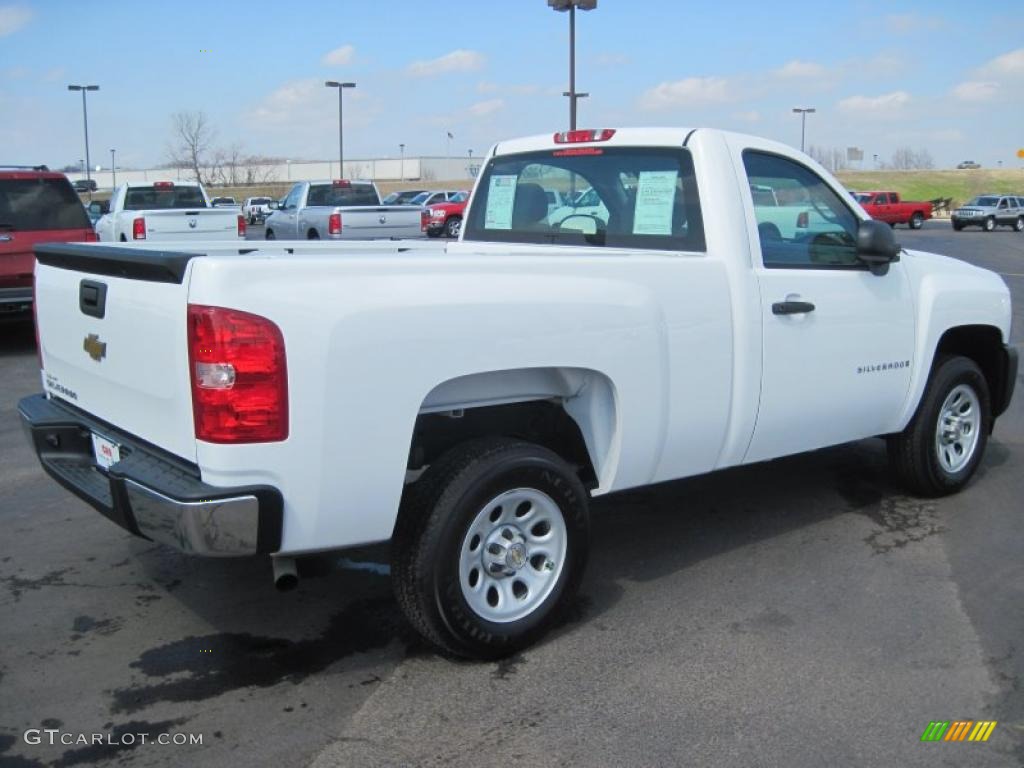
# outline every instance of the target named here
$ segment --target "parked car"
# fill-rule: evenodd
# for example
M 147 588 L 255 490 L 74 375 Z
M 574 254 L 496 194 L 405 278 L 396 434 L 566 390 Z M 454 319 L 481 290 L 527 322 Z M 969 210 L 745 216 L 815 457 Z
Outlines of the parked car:
M 177 240 L 181 239 L 232 240 L 244 239 L 246 232 L 246 222 L 237 211 L 213 208 L 202 185 L 192 182 L 155 181 L 151 182 L 127 182 L 116 188 L 110 201 L 110 210 L 96 222 L 96 231 L 101 241 L 108 242 L 135 240 Z
M 110 212 L 110 200 L 94 200 L 84 205 L 90 221 L 94 228 L 102 216 Z
M 78 179 L 73 182 L 73 189 L 77 192 L 92 192 L 97 191 L 98 187 L 97 182 L 93 179 Z
M 503 141 L 492 148 L 472 195 L 458 242 L 295 245 L 286 259 L 278 247 L 209 243 L 103 247 L 44 245 L 37 247 L 42 393 L 19 401 L 20 419 L 45 471 L 124 530 L 199 556 L 271 554 L 278 585 L 295 585 L 297 555 L 389 540 L 397 604 L 426 640 L 452 654 L 482 658 L 507 656 L 535 641 L 572 605 L 587 562 L 589 498 L 874 436 L 885 437 L 896 473 L 910 492 L 932 498 L 964 489 L 981 463 L 995 421 L 1008 407 L 1017 377 L 1010 292 L 1000 275 L 956 259 L 900 248 L 889 225 L 868 218 L 832 176 L 783 143 L 716 130 L 653 128 L 567 132 Z M 563 189 L 567 175 L 591 186 L 609 214 L 548 225 L 547 189 Z M 767 236 L 761 217 L 800 203 L 819 212 L 789 236 Z M 781 205 L 755 205 L 751 185 L 772 187 Z
M 240 207 L 233 197 L 227 196 L 229 197 L 216 197 L 211 200 L 211 205 L 214 207 Z
M 428 206 L 429 216 L 427 227 L 427 234 L 431 237 L 437 237 L 443 234 L 451 238 L 458 238 L 461 228 L 465 209 L 469 196 L 469 191 L 462 191 L 453 196 L 446 202 L 436 203 Z
M 965 160 L 956 166 L 957 169 L 979 169 L 981 168 L 980 164 L 972 160 Z
M 0 166 L 0 313 L 19 312 L 31 307 L 33 296 L 34 247 L 38 242 L 57 241 L 84 242 L 97 239 L 80 199 L 64 174 L 50 171 L 44 166 Z
M 389 205 L 412 204 L 412 200 L 418 196 L 426 193 L 426 190 L 404 190 L 392 192 L 382 200 L 382 204 Z
M 951 221 L 954 230 L 959 231 L 968 226 L 977 226 L 988 232 L 994 231 L 997 226 L 1011 227 L 1019 232 L 1024 230 L 1024 197 L 1012 195 L 987 194 L 977 196 L 952 212 Z
M 897 224 L 907 224 L 910 229 L 920 229 L 925 221 L 933 217 L 933 204 L 929 201 L 908 201 L 902 200 L 899 194 L 893 191 L 866 191 L 858 194 L 857 199 L 866 212 L 873 218 L 888 223 L 893 226 Z
M 249 224 L 253 224 L 262 223 L 270 213 L 273 199 L 269 197 L 251 197 L 246 199 L 242 207 L 242 214 L 246 219 Z
M 408 205 L 386 206 L 381 203 L 376 186 L 371 181 L 328 180 L 296 183 L 284 200 L 266 219 L 265 239 L 358 239 L 422 237 L 426 227 L 426 208 Z

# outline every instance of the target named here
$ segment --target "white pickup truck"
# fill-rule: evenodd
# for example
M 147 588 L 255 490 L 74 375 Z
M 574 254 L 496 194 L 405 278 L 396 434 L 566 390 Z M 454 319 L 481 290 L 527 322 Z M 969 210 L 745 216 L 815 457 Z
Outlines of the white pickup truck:
M 246 238 L 246 223 L 237 208 L 215 208 L 201 185 L 193 182 L 154 181 L 150 182 L 128 182 L 116 187 L 110 200 L 109 211 L 98 220 L 95 227 L 99 240 L 103 242 L 115 242 L 149 240 L 154 241 L 179 240 L 183 238 L 207 240 L 237 240 Z
M 898 473 L 913 492 L 930 496 L 956 492 L 973 477 L 996 419 L 1010 403 L 1017 370 L 1017 352 L 1008 343 L 1011 295 L 998 275 L 954 259 L 898 248 L 888 225 L 870 220 L 833 177 L 808 157 L 779 143 L 715 130 L 606 129 L 503 141 L 489 152 L 457 243 L 251 243 L 251 252 L 224 244 L 39 245 L 36 286 L 44 393 L 20 401 L 21 417 L 44 469 L 63 485 L 133 534 L 200 555 L 271 554 L 278 583 L 294 583 L 296 555 L 390 540 L 396 597 L 412 624 L 437 646 L 455 654 L 487 658 L 507 654 L 535 640 L 553 621 L 579 584 L 588 552 L 588 498 L 873 436 L 885 437 Z M 579 212 L 551 225 L 547 192 L 593 187 L 607 216 Z M 799 191 L 801 226 L 777 227 L 775 204 L 766 219 L 750 192 L 758 186 Z
M 280 239 L 332 240 L 347 239 L 387 239 L 424 237 L 429 221 L 429 211 L 421 206 L 403 205 L 383 206 L 376 185 L 368 181 L 354 181 L 346 179 L 295 183 L 288 194 L 266 219 L 265 239 Z

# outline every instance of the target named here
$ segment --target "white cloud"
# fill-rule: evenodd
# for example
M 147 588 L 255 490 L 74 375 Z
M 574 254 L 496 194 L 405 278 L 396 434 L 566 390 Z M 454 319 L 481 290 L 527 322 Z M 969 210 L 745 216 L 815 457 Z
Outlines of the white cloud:
M 322 57 L 321 62 L 324 66 L 343 66 L 349 64 L 353 60 L 355 53 L 354 46 L 346 44 L 327 53 Z
M 817 63 L 798 60 L 791 60 L 773 73 L 780 78 L 814 78 L 823 77 L 826 73 L 826 68 Z
M 1004 75 L 1019 75 L 1024 74 L 1024 47 L 1007 53 L 997 57 L 986 64 L 983 70 L 990 73 Z
M 667 81 L 647 90 L 640 97 L 641 108 L 652 110 L 664 109 L 679 106 L 688 106 L 728 102 L 734 98 L 727 80 L 719 77 L 693 77 L 675 81 Z
M 0 6 L 0 37 L 6 36 L 14 33 L 29 23 L 33 16 L 32 10 L 26 7 L 10 5 L 8 6 Z
M 458 49 L 432 60 L 415 61 L 408 66 L 407 71 L 411 76 L 424 77 L 451 72 L 478 71 L 484 64 L 485 58 L 481 53 L 470 50 Z
M 467 112 L 474 117 L 483 117 L 494 113 L 501 110 L 504 106 L 504 102 L 501 98 L 496 98 L 475 103 L 467 108 Z
M 962 101 L 975 102 L 982 102 L 991 101 L 996 95 L 998 91 L 998 87 L 997 83 L 989 81 L 968 81 L 959 84 L 951 90 L 954 97 Z
M 866 116 L 889 116 L 905 107 L 912 99 L 906 91 L 896 91 L 891 93 L 873 97 L 859 95 L 846 98 L 838 102 L 838 107 L 842 112 L 855 113 Z

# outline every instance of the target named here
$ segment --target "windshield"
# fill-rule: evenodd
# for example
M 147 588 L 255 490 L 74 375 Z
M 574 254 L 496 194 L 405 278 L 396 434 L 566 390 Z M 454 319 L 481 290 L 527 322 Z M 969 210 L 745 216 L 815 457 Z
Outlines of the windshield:
M 90 221 L 80 200 L 66 179 L 39 178 L 35 179 L 0 179 L 0 231 L 39 231 L 90 228 Z
M 410 203 L 416 205 L 420 205 L 424 203 L 431 196 L 431 192 L 421 192 L 409 200 Z
M 265 205 L 271 203 L 271 198 L 263 197 L 259 197 L 255 198 L 250 198 L 250 205 Z
M 974 198 L 967 203 L 967 205 L 983 207 L 995 207 L 998 202 L 998 198 L 991 196 L 980 196 Z
M 468 196 L 468 192 L 458 192 L 453 195 L 449 198 L 449 202 L 463 202 L 467 200 Z
M 585 148 L 558 149 L 497 157 L 489 163 L 478 186 L 464 234 L 466 240 L 704 251 L 704 233 L 691 155 L 684 149 L 644 148 Z M 557 199 L 575 199 L 574 207 L 548 207 L 552 196 Z
M 150 187 L 132 187 L 127 190 L 123 210 L 150 210 L 207 208 L 199 187 L 195 186 Z

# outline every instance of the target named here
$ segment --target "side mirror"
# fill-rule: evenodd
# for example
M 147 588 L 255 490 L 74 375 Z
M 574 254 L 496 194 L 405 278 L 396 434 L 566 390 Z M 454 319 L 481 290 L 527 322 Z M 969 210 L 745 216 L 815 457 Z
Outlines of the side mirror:
M 270 201 L 268 204 L 268 209 L 273 210 L 277 210 L 281 207 L 280 206 L 278 201 Z
M 880 276 L 887 274 L 890 263 L 898 261 L 901 247 L 895 240 L 891 226 L 887 223 L 875 220 L 867 220 L 860 222 L 857 234 L 856 254 L 858 259 L 868 265 L 872 274 Z

